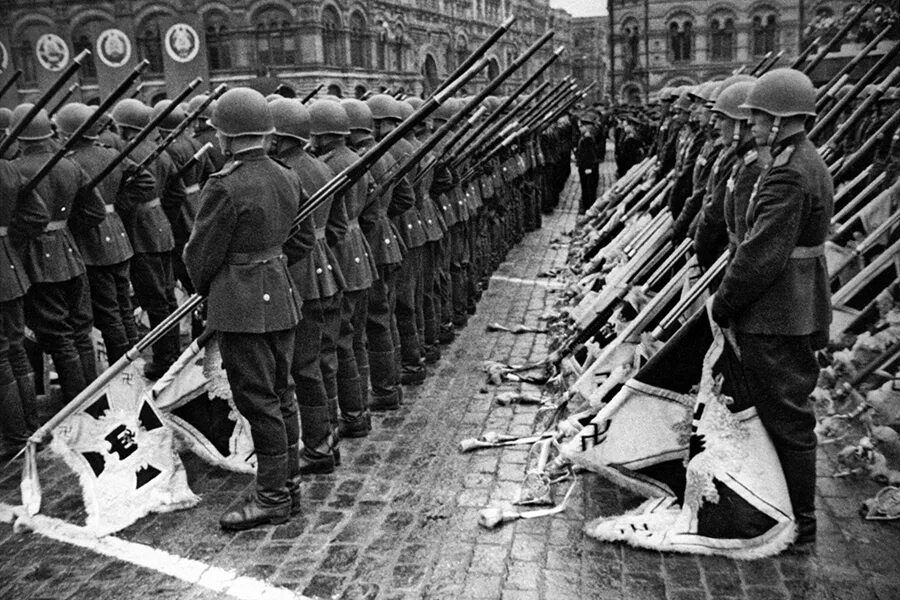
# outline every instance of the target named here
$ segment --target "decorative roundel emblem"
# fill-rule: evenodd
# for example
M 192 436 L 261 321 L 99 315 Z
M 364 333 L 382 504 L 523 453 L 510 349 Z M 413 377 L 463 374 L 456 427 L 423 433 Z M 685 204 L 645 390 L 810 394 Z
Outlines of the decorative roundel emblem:
M 132 49 L 131 42 L 125 33 L 118 29 L 106 29 L 100 34 L 97 40 L 96 47 L 97 54 L 101 61 L 106 65 L 113 68 L 121 67 L 128 63 L 131 57 Z
M 4 44 L 0 43 L 0 72 L 6 71 L 9 65 L 9 55 L 7 49 Z
M 183 23 L 176 23 L 167 30 L 164 40 L 166 50 L 170 57 L 177 62 L 186 63 L 194 59 L 199 51 L 200 41 L 198 34 L 190 25 Z
M 38 61 L 45 69 L 55 72 L 61 71 L 68 64 L 70 56 L 69 48 L 61 37 L 52 33 L 47 33 L 39 37 L 36 44 L 36 53 Z

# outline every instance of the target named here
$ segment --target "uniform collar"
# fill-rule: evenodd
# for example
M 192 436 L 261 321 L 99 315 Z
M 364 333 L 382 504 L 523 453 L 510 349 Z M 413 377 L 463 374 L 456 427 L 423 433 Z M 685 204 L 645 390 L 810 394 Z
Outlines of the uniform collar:
M 776 142 L 771 149 L 771 154 L 774 156 L 789 146 L 793 146 L 805 139 L 806 139 L 806 133 L 801 131 Z
M 50 153 L 55 151 L 53 142 L 49 140 L 43 140 L 31 143 L 21 144 L 20 145 L 23 155 L 33 155 Z
M 234 159 L 243 161 L 252 160 L 259 160 L 267 157 L 265 150 L 262 146 L 257 146 L 233 153 Z

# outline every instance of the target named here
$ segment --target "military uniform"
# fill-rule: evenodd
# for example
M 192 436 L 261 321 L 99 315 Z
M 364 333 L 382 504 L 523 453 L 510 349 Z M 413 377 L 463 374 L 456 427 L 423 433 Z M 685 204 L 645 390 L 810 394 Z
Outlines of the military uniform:
M 580 137 L 575 152 L 575 159 L 579 174 L 579 180 L 581 187 L 581 199 L 579 207 L 579 214 L 584 214 L 593 204 L 596 200 L 599 177 L 599 166 L 600 160 L 596 145 L 596 141 L 589 131 L 584 131 Z
M 30 239 L 41 236 L 51 217 L 43 200 L 35 193 L 27 195 L 19 194 L 25 181 L 10 162 L 0 159 L 0 432 L 3 438 L 0 448 L 0 459 L 10 458 L 26 442 L 29 435 L 39 426 L 34 376 L 24 348 L 24 301 L 30 285 L 25 266 L 17 250 Z
M 53 358 L 65 401 L 72 400 L 96 375 L 96 362 L 91 332 L 93 324 L 89 288 L 84 261 L 73 236 L 72 229 L 92 229 L 106 218 L 105 204 L 97 192 L 87 187 L 89 180 L 83 169 L 69 158 L 62 158 L 38 185 L 37 192 L 45 200 L 51 218 L 41 235 L 31 239 L 23 248 L 21 256 L 32 285 L 28 292 L 25 307 L 26 324 L 34 331 L 39 349 Z M 26 180 L 34 176 L 57 149 L 49 140 L 22 143 L 22 154 L 12 162 Z

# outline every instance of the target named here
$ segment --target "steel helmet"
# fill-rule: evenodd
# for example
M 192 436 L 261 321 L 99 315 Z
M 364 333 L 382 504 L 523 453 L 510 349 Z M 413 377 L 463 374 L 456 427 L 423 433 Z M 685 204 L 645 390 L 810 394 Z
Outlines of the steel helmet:
M 399 101 L 398 106 L 403 119 L 406 120 L 414 114 L 414 110 L 411 104 L 405 101 Z
M 413 107 L 414 111 L 418 110 L 424 103 L 424 100 L 419 97 L 415 96 L 411 96 L 403 100 L 409 104 Z
M 812 82 L 809 77 L 800 71 L 788 68 L 779 68 L 766 73 L 758 79 L 743 105 L 744 108 L 758 110 L 776 117 L 785 117 L 805 115 L 815 116 L 816 92 Z
M 204 94 L 196 95 L 189 101 L 187 111 L 191 113 L 198 109 L 202 104 L 208 100 L 209 96 Z M 209 119 L 212 114 L 212 106 L 209 104 L 199 116 L 198 118 L 202 118 Z
M 338 135 L 349 135 L 350 131 L 350 121 L 347 112 L 340 103 L 328 100 L 316 100 L 309 106 L 310 124 L 310 134 L 315 135 L 331 134 Z
M 66 136 L 70 136 L 82 126 L 94 113 L 96 108 L 78 102 L 74 102 L 65 105 L 58 110 L 53 119 L 57 126 L 58 131 Z M 97 136 L 99 132 L 99 119 L 86 133 L 84 137 L 88 138 Z
M 715 112 L 738 121 L 747 120 L 750 118 L 750 110 L 742 107 L 755 83 L 751 81 L 739 81 L 723 89 L 718 96 L 712 109 Z
M 449 121 L 458 110 L 458 104 L 456 100 L 450 97 L 441 104 L 431 113 L 432 122 L 443 121 Z
M 261 93 L 251 88 L 239 87 L 228 90 L 217 100 L 211 120 L 211 125 L 224 135 L 229 136 L 252 135 L 266 135 L 274 132 L 274 126 L 272 116 L 265 98 Z
M 392 97 L 386 94 L 377 94 L 366 100 L 369 107 L 375 120 L 390 119 L 401 121 L 403 117 L 398 101 Z
M 665 86 L 659 90 L 658 96 L 661 102 L 670 102 L 674 100 L 675 96 L 673 88 Z
M 364 131 L 371 133 L 374 128 L 374 122 L 371 110 L 366 102 L 356 99 L 345 99 L 340 102 L 346 112 L 349 119 L 349 126 L 350 130 Z
M 279 98 L 269 103 L 269 109 L 272 115 L 276 135 L 293 138 L 304 141 L 310 138 L 310 115 L 308 109 L 298 99 L 279 96 Z
M 114 123 L 120 128 L 127 128 L 139 130 L 144 128 L 151 121 L 152 109 L 137 99 L 126 98 L 118 102 L 115 106 L 111 114 Z
M 8 130 L 11 121 L 12 115 L 12 110 L 6 107 L 0 107 L 0 129 L 4 130 Z
M 692 101 L 689 95 L 689 87 L 682 91 L 673 104 L 673 108 L 686 111 L 690 111 L 691 107 Z
M 18 139 L 28 141 L 32 141 L 46 139 L 53 136 L 53 131 L 50 119 L 46 110 L 41 109 L 38 113 L 24 128 L 19 134 Z M 10 129 L 14 129 L 18 126 L 33 107 L 34 105 L 30 103 L 19 104 L 13 111 L 11 118 Z
M 174 130 L 187 116 L 184 110 L 181 106 L 177 106 L 159 123 L 158 127 L 160 130 L 169 131 Z M 154 105 L 152 112 L 152 118 L 155 118 L 165 110 L 172 104 L 172 100 L 161 100 Z

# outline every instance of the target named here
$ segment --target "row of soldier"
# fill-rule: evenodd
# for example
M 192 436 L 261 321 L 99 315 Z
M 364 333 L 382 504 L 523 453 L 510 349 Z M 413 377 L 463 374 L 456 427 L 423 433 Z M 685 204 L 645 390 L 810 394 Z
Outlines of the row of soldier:
M 61 145 L 91 119 L 95 109 L 79 103 L 66 104 L 51 117 L 43 110 L 24 124 L 34 107 L 25 103 L 9 113 L 6 131 L 18 131 L 1 163 L 0 230 L 3 317 L 0 376 L 4 455 L 13 456 L 39 425 L 34 369 L 25 352 L 24 329 L 31 328 L 38 348 L 52 358 L 64 401 L 71 401 L 98 375 L 91 329 L 99 329 L 111 364 L 125 354 L 141 338 L 134 308 L 140 306 L 154 328 L 176 310 L 176 286 L 209 297 L 203 315 L 194 315 L 194 336 L 206 328 L 218 332 L 223 359 L 238 409 L 250 421 L 259 467 L 255 507 L 223 517 L 223 527 L 243 528 L 283 517 L 288 487 L 298 511 L 299 475 L 331 472 L 340 462 L 338 439 L 366 436 L 371 428 L 370 411 L 397 410 L 402 402 L 402 386 L 420 384 L 456 330 L 465 326 L 491 274 L 509 249 L 556 204 L 568 174 L 572 128 L 568 116 L 555 119 L 537 135 L 477 163 L 452 166 L 439 145 L 405 177 L 392 179 L 391 174 L 430 134 L 463 108 L 464 99 L 448 99 L 381 158 L 348 190 L 319 205 L 287 242 L 256 252 L 254 245 L 285 234 L 298 207 L 414 113 L 423 100 L 378 94 L 365 101 L 326 97 L 307 106 L 299 100 L 237 88 L 212 101 L 202 95 L 179 107 L 166 100 L 152 107 L 134 99 L 124 99 L 78 139 L 33 190 L 22 190 Z M 153 347 L 144 375 L 157 379 L 176 361 L 182 347 L 178 330 L 170 329 Z M 179 134 L 161 150 L 156 146 L 197 110 L 193 131 Z M 159 140 L 131 144 L 159 116 Z M 281 332 L 263 351 L 246 340 L 274 331 Z M 498 108 L 502 100 L 489 95 L 483 103 L 482 119 Z M 129 157 L 93 186 L 124 148 Z M 287 269 L 286 290 L 277 283 Z M 277 402 L 265 395 L 277 389 Z

